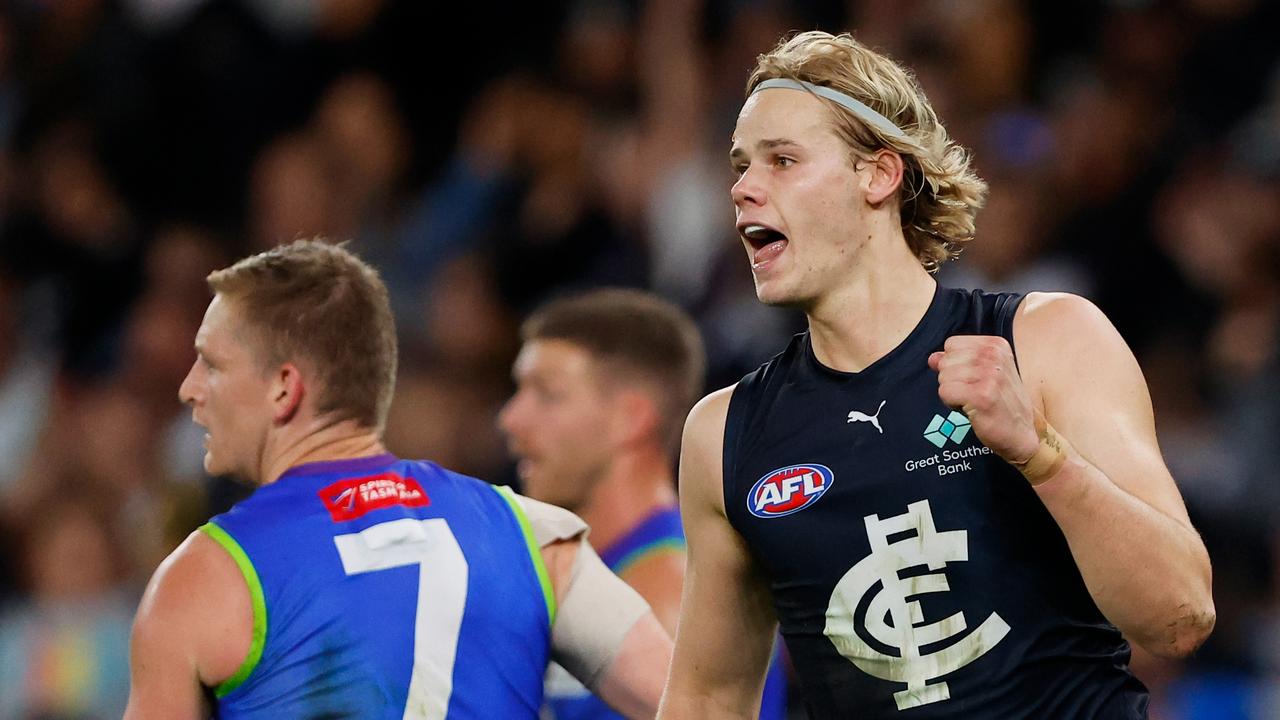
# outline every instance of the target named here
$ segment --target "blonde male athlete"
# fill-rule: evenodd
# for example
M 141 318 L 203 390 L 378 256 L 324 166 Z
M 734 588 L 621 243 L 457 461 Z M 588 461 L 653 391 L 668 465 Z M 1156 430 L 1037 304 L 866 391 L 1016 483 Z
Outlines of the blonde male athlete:
M 732 387 L 710 394 L 695 407 L 685 425 L 679 491 L 690 552 L 675 656 L 660 718 L 700 720 L 749 717 L 758 699 L 773 630 L 780 623 L 811 718 L 1138 718 L 1146 716 L 1147 691 L 1127 668 L 1130 640 L 1161 656 L 1185 656 L 1201 643 L 1214 625 L 1208 557 L 1158 449 L 1148 390 L 1133 355 L 1105 317 L 1085 299 L 1063 294 L 996 295 L 938 287 L 930 273 L 968 242 L 986 188 L 948 137 L 913 78 L 901 67 L 844 35 L 809 32 L 792 37 L 758 60 L 732 139 L 733 199 L 739 231 L 761 302 L 802 308 L 809 326 L 779 355 Z

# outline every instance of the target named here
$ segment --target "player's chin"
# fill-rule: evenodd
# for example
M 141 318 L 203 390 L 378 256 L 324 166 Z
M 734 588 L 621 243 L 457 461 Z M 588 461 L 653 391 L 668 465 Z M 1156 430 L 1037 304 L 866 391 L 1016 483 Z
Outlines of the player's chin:
M 203 460 L 203 466 L 206 474 L 211 477 L 215 477 L 227 474 L 228 470 L 220 460 L 213 450 L 210 448 L 206 450 Z
M 757 297 L 761 303 L 772 306 L 790 307 L 800 304 L 799 298 L 781 283 L 774 279 L 762 279 L 757 276 L 755 282 L 755 286 Z
M 516 474 L 520 481 L 523 494 L 534 499 L 542 499 L 543 482 L 541 482 L 542 478 L 536 467 L 529 460 L 522 460 L 517 463 L 516 470 Z

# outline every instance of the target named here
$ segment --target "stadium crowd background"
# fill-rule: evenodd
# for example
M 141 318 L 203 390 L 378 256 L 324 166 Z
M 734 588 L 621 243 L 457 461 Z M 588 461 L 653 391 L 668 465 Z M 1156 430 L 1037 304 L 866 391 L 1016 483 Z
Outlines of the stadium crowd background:
M 404 355 L 387 441 L 393 450 L 498 482 L 514 479 L 494 419 L 507 394 L 518 320 L 536 303 L 563 290 L 609 284 L 649 287 L 691 309 L 708 338 L 711 388 L 728 384 L 782 347 L 801 319 L 758 304 L 732 223 L 727 141 L 753 59 L 788 29 L 847 29 L 913 68 L 954 137 L 973 150 L 992 191 L 974 244 L 941 281 L 997 289 L 1075 290 L 1101 305 L 1134 348 L 1151 385 L 1163 449 L 1213 557 L 1219 626 L 1205 648 L 1181 664 L 1134 658 L 1161 719 L 1280 717 L 1280 481 L 1280 42 L 1280 5 L 1262 0 L 1096 0 L 1063 4 L 1007 0 L 901 0 L 770 2 L 766 0 L 577 0 L 453 3 L 380 0 L 8 0 L 0 5 L 0 646 L 0 719 L 119 717 L 127 691 L 127 632 L 141 585 L 169 548 L 244 491 L 201 472 L 202 433 L 175 397 L 208 296 L 203 275 L 240 256 L 301 235 L 346 239 L 381 268 L 393 291 Z

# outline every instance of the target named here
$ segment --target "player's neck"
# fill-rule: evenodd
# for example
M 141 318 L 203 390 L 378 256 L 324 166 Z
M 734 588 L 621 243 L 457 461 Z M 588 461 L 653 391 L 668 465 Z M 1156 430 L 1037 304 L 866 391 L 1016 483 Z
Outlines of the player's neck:
M 291 468 L 308 463 L 359 458 L 386 453 L 378 432 L 349 420 L 335 422 L 317 417 L 305 431 L 294 434 L 283 433 L 269 441 L 263 459 L 261 476 L 263 485 L 273 482 Z
M 826 295 L 807 312 L 814 354 L 823 365 L 846 372 L 861 371 L 900 344 L 918 324 L 929 307 L 936 290 L 936 282 L 908 251 L 896 252 L 886 259 L 869 258 L 870 262 L 860 265 L 866 270 Z
M 597 485 L 588 502 L 578 509 L 579 514 L 591 528 L 591 542 L 597 548 L 607 547 L 659 509 L 676 506 L 678 502 L 671 465 L 665 453 L 659 448 L 651 448 L 641 452 L 632 452 L 621 455 L 612 463 L 607 474 Z

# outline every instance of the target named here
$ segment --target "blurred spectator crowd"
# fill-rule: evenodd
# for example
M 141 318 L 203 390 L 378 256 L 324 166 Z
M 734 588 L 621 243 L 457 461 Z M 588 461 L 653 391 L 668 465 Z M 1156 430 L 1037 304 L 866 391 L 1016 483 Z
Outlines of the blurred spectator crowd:
M 507 394 L 519 320 L 555 292 L 604 285 L 649 287 L 693 311 L 708 339 L 710 388 L 728 384 L 781 348 L 803 319 L 758 304 L 732 222 L 728 140 L 753 60 L 789 29 L 847 30 L 913 68 L 953 136 L 971 149 L 992 190 L 972 247 L 939 277 L 946 284 L 1001 290 L 1069 290 L 1090 297 L 1110 315 L 1137 354 L 1151 387 L 1163 449 L 1213 557 L 1219 626 L 1207 646 L 1183 664 L 1134 658 L 1154 694 L 1153 718 L 1280 718 L 1280 529 L 1280 242 L 1280 4 L 1261 0 L 1097 0 L 1050 4 L 1028 0 L 568 0 L 458 4 L 387 0 L 8 0 L 0 4 L 0 611 L 0 719 L 119 717 L 126 697 L 128 628 L 142 583 L 177 541 L 246 491 L 202 472 L 202 436 L 176 397 L 208 295 L 203 276 L 239 257 L 303 235 L 345 239 L 381 269 L 392 291 L 402 339 L 401 375 L 386 437 L 391 449 L 497 482 L 515 480 L 493 420 Z

